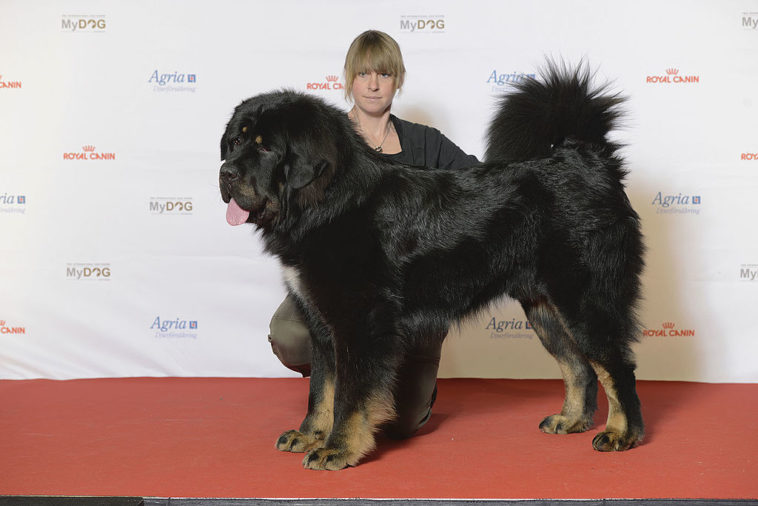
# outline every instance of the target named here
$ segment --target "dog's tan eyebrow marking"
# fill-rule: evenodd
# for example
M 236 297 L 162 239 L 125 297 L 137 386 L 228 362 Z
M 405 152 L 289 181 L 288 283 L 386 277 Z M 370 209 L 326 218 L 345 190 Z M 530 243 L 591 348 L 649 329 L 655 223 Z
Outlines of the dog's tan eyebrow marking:
M 259 135 L 255 138 L 255 143 L 260 145 L 261 143 L 262 145 L 262 137 L 263 136 Z
M 242 133 L 246 133 L 248 129 L 247 125 L 246 127 L 245 125 L 242 129 Z

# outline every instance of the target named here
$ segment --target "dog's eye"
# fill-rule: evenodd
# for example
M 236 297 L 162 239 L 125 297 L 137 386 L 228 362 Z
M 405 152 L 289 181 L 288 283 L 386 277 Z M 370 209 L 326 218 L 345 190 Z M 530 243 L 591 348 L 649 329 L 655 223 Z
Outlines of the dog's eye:
M 259 135 L 255 137 L 254 141 L 258 150 L 262 152 L 266 152 L 270 151 L 268 147 L 267 147 L 263 144 L 263 140 L 261 135 Z
M 233 146 L 237 146 L 241 145 L 242 141 L 240 137 L 235 137 L 232 141 Z

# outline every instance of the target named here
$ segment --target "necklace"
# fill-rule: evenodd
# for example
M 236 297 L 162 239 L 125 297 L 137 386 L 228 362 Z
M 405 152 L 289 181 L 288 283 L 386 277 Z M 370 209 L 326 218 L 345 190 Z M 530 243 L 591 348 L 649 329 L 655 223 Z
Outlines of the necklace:
M 379 153 L 383 152 L 382 147 L 388 136 L 390 132 L 391 128 L 391 122 L 388 122 L 387 130 L 381 143 L 373 149 L 377 152 Z
M 382 153 L 383 149 L 382 147 L 387 139 L 390 132 L 393 127 L 392 121 L 388 121 L 388 122 L 385 134 L 381 142 L 376 146 L 372 148 L 378 153 Z M 355 121 L 356 121 L 361 132 L 364 132 L 359 118 L 357 114 L 354 114 Z M 364 136 L 364 138 L 368 144 L 368 139 Z

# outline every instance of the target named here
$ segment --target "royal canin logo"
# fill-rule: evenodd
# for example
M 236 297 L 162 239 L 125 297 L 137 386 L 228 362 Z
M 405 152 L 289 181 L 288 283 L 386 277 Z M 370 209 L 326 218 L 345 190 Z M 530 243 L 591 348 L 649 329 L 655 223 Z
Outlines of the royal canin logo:
M 63 160 L 107 160 L 112 161 L 116 159 L 116 153 L 108 152 L 97 152 L 94 145 L 83 145 L 81 152 L 63 152 Z
M 675 84 L 698 83 L 700 82 L 700 75 L 679 75 L 679 69 L 674 67 L 670 67 L 666 69 L 664 74 L 654 75 L 648 75 L 646 78 L 646 83 L 659 84 Z
M 309 82 L 305 85 L 307 90 L 344 90 L 344 84 L 339 81 L 339 76 L 331 74 L 326 76 L 323 81 L 319 81 Z
M 1 74 L 0 77 L 0 88 L 7 88 L 18 89 L 22 88 L 22 82 L 20 81 L 13 81 L 3 80 L 3 76 Z
M 20 327 L 7 325 L 5 320 L 0 320 L 0 334 L 26 334 L 26 330 L 25 327 Z
M 648 337 L 695 337 L 695 329 L 677 329 L 674 322 L 667 321 L 661 324 L 661 328 L 655 329 L 643 329 L 643 336 Z

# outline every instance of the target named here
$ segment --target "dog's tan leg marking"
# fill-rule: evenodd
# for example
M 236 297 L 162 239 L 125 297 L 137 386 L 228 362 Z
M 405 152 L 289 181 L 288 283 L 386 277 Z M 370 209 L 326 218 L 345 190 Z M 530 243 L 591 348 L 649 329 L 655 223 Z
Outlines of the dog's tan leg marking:
M 567 434 L 587 431 L 592 425 L 592 413 L 585 413 L 587 389 L 578 376 L 575 370 L 569 363 L 559 360 L 558 363 L 562 373 L 565 387 L 565 397 L 561 413 L 546 417 L 540 424 L 540 428 L 543 432 L 553 434 Z
M 608 402 L 608 416 L 605 430 L 597 435 L 593 440 L 593 446 L 596 450 L 603 451 L 619 451 L 631 448 L 641 442 L 643 434 L 635 430 L 630 432 L 628 421 L 620 402 L 616 388 L 610 375 L 602 366 L 594 362 L 590 362 L 597 375 L 599 380 L 605 391 Z
M 303 461 L 303 466 L 308 469 L 323 470 L 337 470 L 356 465 L 362 457 L 375 448 L 375 433 L 381 424 L 390 420 L 395 416 L 394 401 L 391 395 L 378 393 L 371 396 L 364 406 L 352 413 L 340 427 L 336 427 L 327 440 L 325 446 L 309 451 Z
M 276 446 L 280 451 L 299 452 L 307 452 L 324 446 L 326 439 L 332 430 L 333 420 L 334 394 L 334 381 L 328 378 L 324 383 L 321 398 L 312 412 L 305 419 L 299 430 L 290 430 L 283 433 L 277 441 Z
M 587 381 L 597 381 L 593 378 L 588 378 L 586 374 L 582 369 L 583 362 L 579 363 L 583 358 L 567 327 L 560 316 L 559 312 L 546 304 L 534 306 L 531 321 L 534 330 L 548 350 L 556 359 L 561 370 L 565 389 L 565 397 L 561 412 L 544 418 L 538 427 L 544 432 L 551 434 L 563 434 L 587 431 L 592 425 L 593 412 L 588 410 L 587 405 L 595 405 L 587 402 L 588 388 Z M 543 322 L 554 325 L 550 332 L 543 326 Z

